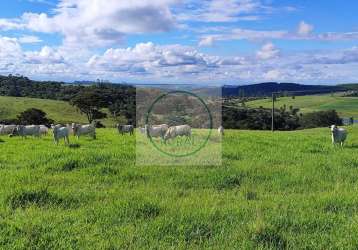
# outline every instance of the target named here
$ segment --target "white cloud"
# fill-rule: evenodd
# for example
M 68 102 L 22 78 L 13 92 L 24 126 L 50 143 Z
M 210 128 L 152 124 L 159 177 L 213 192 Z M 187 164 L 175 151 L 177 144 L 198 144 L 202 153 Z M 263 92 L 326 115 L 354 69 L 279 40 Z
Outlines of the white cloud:
M 23 36 L 18 39 L 19 42 L 23 44 L 26 44 L 39 43 L 43 41 L 38 37 L 36 36 L 29 36 L 25 35 L 27 36 Z
M 215 42 L 215 38 L 211 36 L 207 36 L 205 37 L 204 37 L 200 40 L 198 45 L 200 46 L 198 47 L 209 47 L 213 46 Z
M 263 45 L 259 51 L 257 51 L 256 56 L 259 59 L 266 60 L 276 58 L 278 57 L 280 52 L 274 45 L 275 44 L 269 43 L 265 43 L 267 44 Z
M 55 9 L 55 13 L 52 17 L 44 13 L 24 13 L 20 19 L 14 20 L 0 19 L 0 28 L 5 29 L 18 29 L 23 28 L 37 32 L 54 33 L 59 33 L 63 35 L 66 43 L 84 46 L 89 45 L 106 45 L 120 42 L 125 34 L 137 34 L 147 32 L 160 32 L 167 31 L 175 26 L 175 20 L 171 12 L 169 6 L 176 0 L 133 0 L 129 2 L 125 1 L 109 0 L 105 1 L 91 0 L 61 0 Z
M 12 55 L 15 57 L 22 53 L 21 47 L 16 38 L 2 37 L 0 35 L 0 58 L 2 59 L 7 57 L 11 57 Z
M 2 37 L 0 35 L 0 59 L 1 57 L 0 64 L 0 72 L 3 71 L 10 72 L 14 70 L 15 69 L 15 65 L 19 63 L 20 62 L 23 55 L 21 47 L 16 38 Z
M 74 50 L 67 47 L 51 47 L 45 46 L 37 51 L 24 51 L 18 38 L 0 37 L 0 74 L 17 73 L 32 77 L 57 80 L 92 79 L 107 79 L 115 82 L 126 81 L 164 82 L 169 83 L 181 82 L 200 83 L 250 83 L 270 80 L 274 81 L 321 82 L 332 82 L 342 79 L 353 81 L 358 78 L 358 73 L 355 69 L 358 65 L 358 47 L 353 47 L 349 50 L 320 52 L 282 54 L 286 56 L 280 56 L 280 51 L 271 43 L 264 44 L 257 54 L 242 56 L 237 54 L 230 56 L 214 56 L 203 53 L 192 47 L 179 45 L 157 45 L 153 43 L 140 43 L 130 48 L 111 48 L 102 53 L 95 55 L 87 50 Z
M 275 9 L 268 4 L 262 3 L 265 1 L 257 0 L 215 0 L 207 1 L 185 0 L 183 5 L 177 12 L 177 18 L 182 21 L 210 22 L 219 22 L 223 23 L 226 22 L 249 21 L 253 21 L 261 19 L 262 15 L 270 13 Z
M 194 72 L 203 73 L 209 68 L 217 66 L 215 58 L 200 53 L 193 48 L 179 45 L 159 46 L 149 42 L 150 43 L 141 43 L 132 48 L 122 49 L 108 49 L 102 56 L 93 56 L 87 63 L 88 67 L 95 70 L 101 71 L 124 72 L 138 74 L 145 74 L 160 75 L 171 74 L 175 75 L 186 74 L 189 72 L 193 73 Z
M 305 63 L 310 64 L 345 64 L 358 63 L 358 47 L 352 47 L 352 48 L 342 51 L 333 53 L 312 55 L 308 57 Z
M 18 20 L 12 19 L 2 19 L 4 18 L 0 19 L 0 30 L 4 30 L 6 31 L 8 30 L 21 29 L 25 27 L 20 23 L 19 24 Z
M 299 24 L 297 33 L 300 35 L 305 36 L 311 34 L 311 33 L 314 29 L 313 25 L 311 25 L 303 21 L 302 20 Z
M 59 52 L 52 48 L 47 46 L 44 46 L 40 51 L 28 52 L 25 53 L 26 56 L 25 61 L 26 63 L 35 64 L 60 64 L 65 63 L 65 61 L 63 57 Z
M 281 72 L 279 70 L 275 69 L 274 70 L 270 70 L 264 73 L 263 75 L 264 79 L 268 80 L 279 81 L 281 76 Z

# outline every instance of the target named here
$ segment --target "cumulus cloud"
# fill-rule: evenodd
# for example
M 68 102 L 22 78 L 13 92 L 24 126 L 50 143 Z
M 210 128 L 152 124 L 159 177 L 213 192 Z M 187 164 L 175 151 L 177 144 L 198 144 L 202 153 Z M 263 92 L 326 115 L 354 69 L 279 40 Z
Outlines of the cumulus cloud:
M 2 58 L 11 57 L 11 56 L 15 57 L 22 54 L 22 52 L 21 47 L 16 38 L 2 37 L 0 35 L 0 58 Z
M 267 44 L 263 45 L 259 51 L 257 51 L 256 56 L 258 59 L 266 60 L 276 58 L 279 56 L 280 51 L 275 47 L 273 43 L 265 43 Z
M 200 53 L 193 48 L 179 45 L 161 46 L 149 42 L 147 43 L 141 43 L 132 48 L 122 49 L 109 49 L 102 55 L 98 55 L 91 57 L 87 64 L 91 69 L 103 71 L 104 70 L 116 72 L 126 72 L 131 73 L 159 75 L 172 74 L 185 74 L 197 72 L 204 73 L 209 68 L 217 66 L 214 58 Z
M 313 25 L 311 25 L 303 21 L 302 20 L 299 24 L 297 32 L 300 35 L 305 36 L 311 34 L 311 32 L 312 32 L 314 28 Z
M 310 64 L 345 64 L 358 63 L 358 47 L 354 47 L 343 51 L 329 54 L 321 55 L 314 55 L 308 58 L 305 63 Z
M 358 72 L 354 71 L 358 64 L 358 48 L 354 47 L 349 50 L 305 53 L 294 53 L 280 57 L 280 51 L 271 43 L 264 44 L 257 53 L 252 55 L 214 56 L 200 52 L 194 47 L 179 45 L 158 45 L 150 42 L 146 43 L 139 43 L 132 47 L 124 48 L 109 48 L 105 52 L 94 55 L 90 51 L 72 50 L 65 47 L 54 47 L 44 46 L 40 50 L 24 51 L 18 38 L 0 37 L 0 74 L 16 73 L 48 79 L 108 79 L 116 82 L 125 80 L 132 81 L 164 82 L 169 83 L 182 82 L 201 83 L 228 83 L 255 82 L 271 80 L 276 81 L 318 82 L 322 81 L 328 82 L 343 78 L 347 81 L 358 77 Z
M 63 57 L 59 52 L 52 48 L 47 46 L 44 46 L 40 51 L 28 52 L 25 53 L 25 61 L 26 63 L 35 64 L 58 64 L 65 63 L 65 61 Z
M 57 32 L 63 35 L 66 42 L 72 44 L 91 45 L 106 45 L 120 42 L 123 38 L 124 34 L 135 34 L 147 32 L 159 32 L 168 31 L 175 26 L 175 20 L 169 7 L 175 0 L 133 0 L 129 2 L 125 1 L 109 0 L 105 1 L 89 0 L 60 0 L 55 10 L 55 14 L 51 16 L 45 13 L 24 13 L 20 19 L 16 20 L 8 20 L 4 19 L 0 20 L 0 28 L 5 29 L 13 29 L 24 28 L 38 32 L 53 33 Z
M 281 74 L 279 70 L 275 69 L 274 70 L 270 70 L 264 73 L 263 76 L 265 79 L 270 80 L 279 81 L 279 79 L 281 76 Z
M 8 31 L 6 30 L 21 29 L 25 27 L 15 19 L 0 19 L 0 30 L 3 30 Z
M 14 70 L 16 64 L 20 62 L 23 55 L 21 47 L 16 38 L 2 37 L 0 35 L 0 59 L 1 57 L 0 64 L 0 71 L 10 71 Z
M 277 40 L 314 40 L 331 41 L 354 40 L 358 40 L 358 32 L 328 32 L 316 34 L 311 34 L 315 27 L 302 21 L 299 25 L 297 32 L 291 32 L 287 30 L 258 30 L 237 28 L 228 30 L 220 27 L 216 30 L 216 33 L 204 34 L 199 37 L 199 46 L 211 46 L 214 42 L 221 41 L 245 40 L 254 41 Z M 208 32 L 215 29 L 215 27 L 211 27 Z

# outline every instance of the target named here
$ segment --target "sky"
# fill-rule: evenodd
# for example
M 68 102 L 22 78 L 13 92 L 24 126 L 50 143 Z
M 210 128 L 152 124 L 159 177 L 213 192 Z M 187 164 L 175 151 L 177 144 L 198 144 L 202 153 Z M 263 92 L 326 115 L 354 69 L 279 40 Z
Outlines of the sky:
M 270 81 L 310 84 L 332 84 L 358 82 L 358 1 L 352 0 L 173 0 L 0 0 L 0 75 L 19 74 L 38 80 L 76 81 L 83 80 L 93 81 L 98 79 L 114 82 L 218 85 L 225 84 L 249 84 Z

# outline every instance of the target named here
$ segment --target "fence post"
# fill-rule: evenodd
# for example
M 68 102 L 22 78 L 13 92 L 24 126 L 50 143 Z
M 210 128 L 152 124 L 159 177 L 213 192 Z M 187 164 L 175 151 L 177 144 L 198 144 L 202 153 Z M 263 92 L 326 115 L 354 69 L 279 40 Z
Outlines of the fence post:
M 274 105 L 275 99 L 275 95 L 276 94 L 272 93 L 272 121 L 271 128 L 273 133 L 275 128 L 274 127 L 274 117 L 275 119 L 274 115 L 275 103 Z

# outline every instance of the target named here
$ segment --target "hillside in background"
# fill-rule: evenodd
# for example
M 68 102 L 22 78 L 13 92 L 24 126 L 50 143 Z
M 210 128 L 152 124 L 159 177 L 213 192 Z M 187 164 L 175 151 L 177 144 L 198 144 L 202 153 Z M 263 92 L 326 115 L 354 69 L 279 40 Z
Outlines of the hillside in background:
M 35 108 L 40 109 L 47 113 L 47 117 L 52 119 L 57 123 L 68 123 L 72 122 L 87 123 L 87 120 L 85 116 L 77 111 L 76 109 L 67 102 L 63 101 L 52 100 L 44 99 L 28 98 L 20 97 L 8 97 L 0 96 L 0 121 L 2 120 L 15 119 L 18 114 L 30 108 Z M 113 126 L 115 122 L 108 118 L 100 121 L 105 125 L 108 126 Z
M 358 83 L 353 83 L 349 84 L 343 84 L 338 86 L 340 86 L 347 89 L 348 90 L 353 90 L 357 91 L 358 89 Z
M 301 96 L 297 96 L 293 99 L 292 97 L 282 97 L 278 98 L 275 104 L 276 108 L 286 105 L 288 109 L 288 107 L 292 106 L 295 108 L 299 108 L 301 112 L 305 113 L 309 112 L 329 110 L 335 109 L 341 117 L 358 117 L 358 98 L 354 97 L 344 97 L 338 94 L 330 95 L 332 94 L 326 94 L 324 95 L 315 95 Z M 252 108 L 264 107 L 265 108 L 272 108 L 272 102 L 271 98 L 267 98 L 248 102 L 246 102 L 246 106 Z
M 63 82 L 47 81 L 35 81 L 23 76 L 15 76 L 11 75 L 7 76 L 0 76 L 0 96 L 28 97 L 35 98 L 58 100 L 69 101 L 77 94 L 82 90 L 86 88 L 91 85 L 94 88 L 100 89 L 102 92 L 106 92 L 109 94 L 114 94 L 120 97 L 121 101 L 125 102 L 130 98 L 135 98 L 135 88 L 130 85 L 114 84 L 103 82 L 95 82 L 91 84 L 84 85 L 78 84 L 68 84 Z
M 298 84 L 294 83 L 288 83 L 266 82 L 268 83 L 263 83 L 247 85 L 238 86 L 232 85 L 224 85 L 222 89 L 222 94 L 224 97 L 233 96 L 243 96 L 247 97 L 260 96 L 270 96 L 273 92 L 298 91 L 302 91 L 301 95 L 327 93 L 332 92 L 343 91 L 348 90 L 343 86 L 345 85 L 337 86 L 309 85 Z

